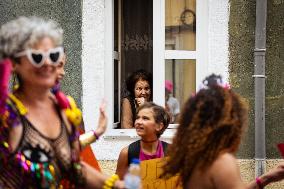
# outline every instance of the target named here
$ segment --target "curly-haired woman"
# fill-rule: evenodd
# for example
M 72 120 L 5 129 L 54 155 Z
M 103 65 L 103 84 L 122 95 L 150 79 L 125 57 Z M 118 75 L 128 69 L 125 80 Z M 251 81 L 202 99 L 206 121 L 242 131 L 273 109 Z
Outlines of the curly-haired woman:
M 266 185 L 284 178 L 284 165 L 282 164 L 248 184 L 244 184 L 241 180 L 240 173 L 235 155 L 239 146 L 243 132 L 247 126 L 247 106 L 243 99 L 226 86 L 222 86 L 221 81 L 221 77 L 213 74 L 204 80 L 204 88 L 199 91 L 196 95 L 190 97 L 183 107 L 180 119 L 180 125 L 174 138 L 173 143 L 168 150 L 170 159 L 164 167 L 164 177 L 173 176 L 179 174 L 183 188 L 206 189 L 239 189 L 243 188 L 252 189 L 262 188 Z
M 128 128 L 134 128 L 135 117 L 137 108 L 143 104 L 144 102 L 148 102 L 152 100 L 152 75 L 147 72 L 144 70 L 138 70 L 134 72 L 127 78 L 126 83 L 126 87 L 129 93 L 130 94 L 122 99 L 121 107 L 122 111 L 121 116 L 121 128 L 127 129 Z

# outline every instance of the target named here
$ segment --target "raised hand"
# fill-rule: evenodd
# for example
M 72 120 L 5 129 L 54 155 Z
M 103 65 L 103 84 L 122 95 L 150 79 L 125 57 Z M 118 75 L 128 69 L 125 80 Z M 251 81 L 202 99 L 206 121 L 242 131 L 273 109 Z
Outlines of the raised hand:
M 274 168 L 268 172 L 264 174 L 267 178 L 268 177 L 270 182 L 276 182 L 281 180 L 284 179 L 284 162 L 280 163 Z
M 144 97 L 137 97 L 139 98 L 135 98 L 135 100 L 138 106 L 140 106 L 146 102 L 144 101 L 146 101 Z
M 107 117 L 105 112 L 106 106 L 106 101 L 104 98 L 102 101 L 99 109 L 100 113 L 99 117 L 98 126 L 96 130 L 95 131 L 98 136 L 102 135 L 106 130 L 107 126 Z

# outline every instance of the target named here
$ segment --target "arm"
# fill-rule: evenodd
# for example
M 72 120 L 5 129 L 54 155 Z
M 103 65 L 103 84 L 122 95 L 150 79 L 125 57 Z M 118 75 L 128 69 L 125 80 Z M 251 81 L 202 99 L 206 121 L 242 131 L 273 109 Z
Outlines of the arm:
M 126 147 L 121 150 L 117 163 L 116 175 L 117 173 L 118 175 L 122 180 L 124 177 L 124 176 L 126 173 L 128 169 L 128 147 Z
M 86 163 L 85 162 L 81 162 L 81 163 L 84 167 L 86 183 L 86 188 L 90 188 L 91 189 L 96 188 L 94 189 L 99 189 L 103 188 L 104 185 L 106 180 L 109 179 L 109 176 L 107 176 L 99 172 Z M 114 187 L 112 188 L 119 189 L 123 189 L 124 187 L 124 182 L 119 180 L 118 180 L 114 182 Z
M 179 114 L 180 112 L 180 105 L 178 99 L 175 98 L 175 106 L 174 110 L 175 108 L 174 112 L 175 114 Z
M 212 176 L 214 184 L 215 185 L 217 189 L 261 189 L 257 184 L 255 180 L 252 181 L 248 184 L 247 185 L 243 183 L 240 177 L 240 173 L 239 168 L 237 164 L 237 162 L 234 156 L 229 154 L 223 154 L 214 162 L 211 169 L 210 168 L 210 173 Z M 282 163 L 270 171 L 266 173 L 259 177 L 260 178 L 262 187 L 263 187 L 273 182 L 275 182 L 279 181 L 284 178 L 284 163 Z
M 134 123 L 133 122 L 133 116 L 132 114 L 131 105 L 128 99 L 126 98 L 125 97 L 122 101 L 122 107 L 121 124 L 121 128 L 126 129 L 133 128 Z
M 180 108 L 179 101 L 175 98 L 174 113 L 174 122 L 177 123 L 180 112 Z
M 262 187 L 263 187 L 273 182 L 277 182 L 283 179 L 284 179 L 284 163 L 280 163 L 280 164 L 271 170 L 264 174 L 259 177 L 259 178 L 261 182 Z M 247 189 L 257 189 L 259 188 L 256 183 L 256 181 L 253 181 L 248 184 Z
M 98 126 L 96 130 L 95 129 L 95 133 L 99 136 L 100 136 L 106 131 L 107 125 L 107 117 L 105 111 L 106 107 L 106 103 L 104 99 L 101 103 L 100 108 L 99 107 L 100 114 L 98 122 Z
M 104 133 L 107 127 L 107 117 L 105 113 L 105 108 L 106 104 L 105 101 L 102 101 L 102 102 L 99 109 L 100 110 L 100 114 L 98 124 L 98 126 L 95 131 L 90 131 L 86 133 L 80 135 L 80 138 L 79 138 L 82 149 L 83 148 L 88 145 L 96 141 L 99 137 L 100 136 Z

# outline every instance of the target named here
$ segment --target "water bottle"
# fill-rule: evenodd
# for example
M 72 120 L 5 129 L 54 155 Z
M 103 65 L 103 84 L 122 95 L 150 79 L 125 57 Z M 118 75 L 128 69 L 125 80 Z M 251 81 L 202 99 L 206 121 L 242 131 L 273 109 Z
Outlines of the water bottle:
M 128 189 L 139 189 L 141 184 L 140 171 L 140 160 L 135 158 L 131 160 L 131 162 L 127 173 L 124 178 L 125 186 Z

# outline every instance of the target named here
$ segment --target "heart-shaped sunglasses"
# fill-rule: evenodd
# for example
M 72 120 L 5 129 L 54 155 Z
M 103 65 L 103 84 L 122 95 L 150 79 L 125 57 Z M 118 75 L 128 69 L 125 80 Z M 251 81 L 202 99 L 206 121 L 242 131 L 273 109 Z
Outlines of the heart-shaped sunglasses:
M 38 68 L 44 65 L 44 63 L 47 57 L 49 59 L 52 65 L 57 66 L 62 58 L 64 53 L 63 47 L 55 47 L 57 48 L 50 49 L 46 52 L 42 51 L 43 50 L 28 49 L 23 51 L 16 54 L 15 55 L 16 58 L 24 56 L 28 56 L 27 57 L 31 64 Z

